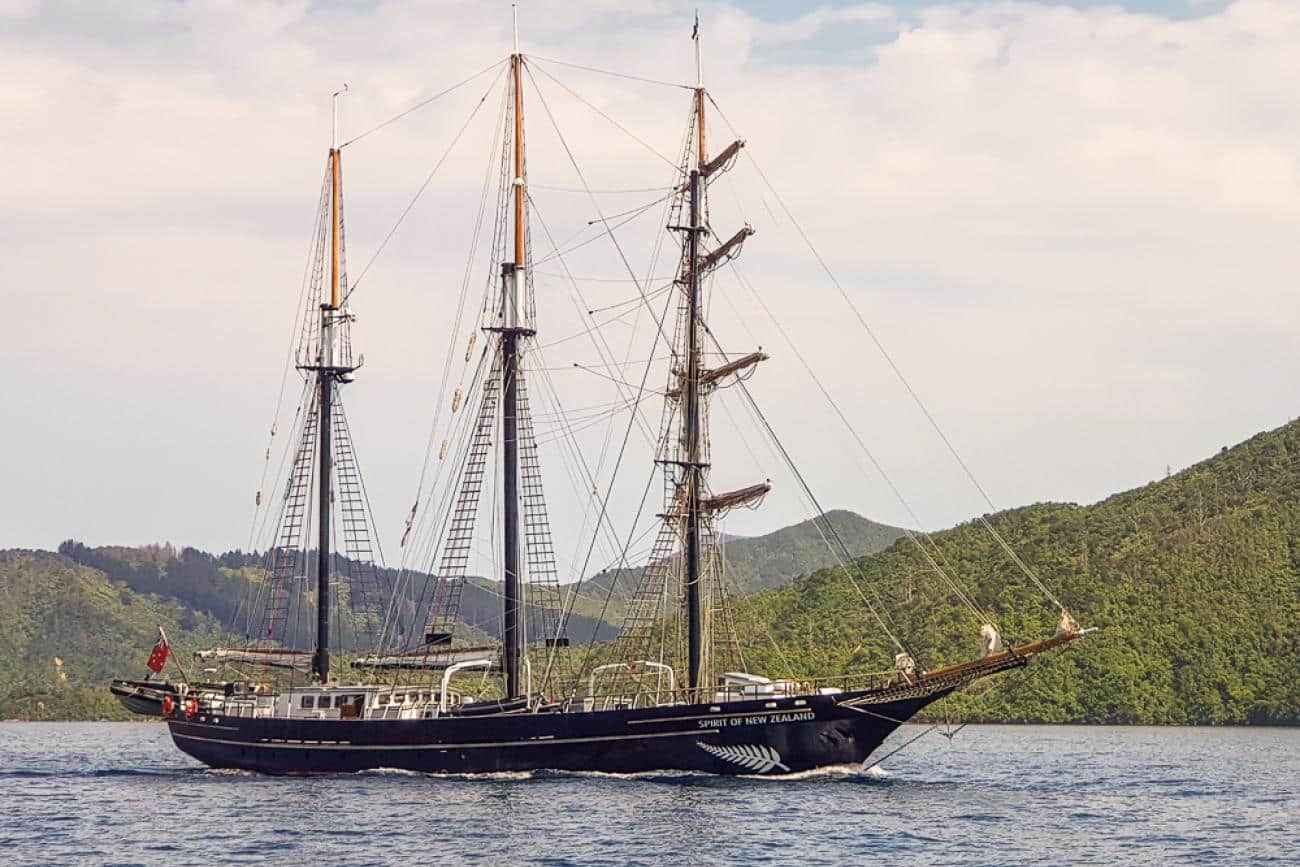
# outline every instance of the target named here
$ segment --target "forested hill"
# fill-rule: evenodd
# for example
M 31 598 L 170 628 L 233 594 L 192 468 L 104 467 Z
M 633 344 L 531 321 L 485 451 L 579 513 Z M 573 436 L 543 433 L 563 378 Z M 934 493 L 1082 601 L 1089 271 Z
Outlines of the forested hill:
M 1000 532 L 1086 626 L 1101 626 L 1101 632 L 953 703 L 952 711 L 978 720 L 1167 723 L 1299 723 L 1300 704 L 1300 426 L 1298 422 L 1258 436 L 1169 478 L 1089 506 L 1044 503 L 989 517 Z M 89 548 L 68 542 L 60 553 L 0 551 L 0 717 L 87 718 L 124 715 L 103 688 L 113 675 L 140 673 L 159 624 L 187 651 L 215 642 L 248 583 L 262 579 L 257 556 L 236 552 L 215 556 L 188 548 Z M 841 569 L 822 569 L 789 585 L 741 600 L 737 616 L 751 670 L 774 674 L 833 674 L 886 667 L 894 651 Z M 907 539 L 861 558 L 859 584 L 924 667 L 970 658 L 979 650 L 979 621 L 958 606 Z M 980 606 L 993 614 L 1009 643 L 1050 636 L 1058 615 L 1016 570 L 984 528 L 974 521 L 934 535 L 934 542 Z M 728 540 L 727 561 L 758 586 L 780 584 L 807 567 L 809 527 L 798 525 L 768 536 Z M 885 544 L 899 533 L 886 538 L 855 536 L 863 552 Z M 861 518 L 835 513 L 842 536 Z
M 144 662 L 161 626 L 178 647 L 211 646 L 221 633 L 216 620 L 175 600 L 138 592 L 112 582 L 101 572 L 49 551 L 0 551 L 0 718 L 71 719 L 121 718 L 127 716 L 106 690 L 111 677 L 144 675 Z
M 823 537 L 824 527 L 819 531 L 818 522 L 807 520 L 761 536 L 728 538 L 725 543 L 727 574 L 731 591 L 746 595 L 782 586 L 813 570 L 833 565 L 836 556 Z M 859 556 L 882 550 L 904 535 L 904 530 L 875 522 L 847 510 L 833 510 L 826 513 L 825 518 L 851 556 Z
M 1042 504 L 1000 513 L 989 520 L 1085 626 L 1100 626 L 1100 633 L 1032 663 L 1029 669 L 953 704 L 966 718 L 1017 721 L 1177 724 L 1300 723 L 1300 421 L 1257 436 L 1173 476 L 1090 506 Z M 824 673 L 880 668 L 895 653 L 842 570 L 822 570 L 780 590 L 746 600 L 742 618 L 752 638 L 750 666 L 777 672 L 790 669 Z M 878 594 L 892 632 L 909 640 L 909 649 L 927 668 L 968 658 L 979 652 L 979 621 L 956 603 L 910 541 L 905 540 L 860 561 L 863 593 Z M 1051 635 L 1057 616 L 976 521 L 934 535 L 933 539 L 978 604 L 997 620 L 1009 644 Z
M 90 718 L 127 716 L 104 689 L 112 676 L 142 676 L 143 663 L 161 624 L 187 661 L 194 649 L 222 643 L 226 634 L 218 625 L 234 623 L 267 573 L 267 555 L 236 550 L 216 555 L 196 549 L 165 545 L 90 547 L 69 539 L 57 552 L 23 551 L 0 552 L 0 718 Z M 763 536 L 729 540 L 728 559 L 745 587 L 771 587 L 825 564 L 830 556 L 823 545 L 811 545 L 812 527 L 803 523 Z M 499 623 L 499 589 L 488 579 L 470 578 L 461 599 L 459 632 L 478 641 L 487 640 Z M 621 601 L 608 606 L 589 589 L 580 596 L 568 628 L 575 642 L 613 637 L 621 620 Z M 830 517 L 851 552 L 881 549 L 900 532 L 846 512 L 835 512 Z M 344 648 L 356 646 L 353 618 L 342 619 Z M 379 570 L 383 586 L 394 586 L 397 570 Z M 419 576 L 405 584 L 407 597 L 423 586 Z M 415 601 L 406 597 L 401 605 L 409 620 Z M 336 572 L 346 572 L 344 558 L 336 558 Z

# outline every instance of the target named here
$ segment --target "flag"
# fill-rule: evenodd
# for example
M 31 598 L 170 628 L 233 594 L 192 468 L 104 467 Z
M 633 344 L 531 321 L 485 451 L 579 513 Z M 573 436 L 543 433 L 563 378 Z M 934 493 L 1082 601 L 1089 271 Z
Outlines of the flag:
M 147 662 L 147 666 L 153 673 L 158 674 L 162 672 L 170 652 L 170 645 L 163 631 L 159 627 L 159 638 L 152 650 Z
M 698 10 L 695 14 L 694 26 L 691 39 L 698 40 L 699 34 L 699 21 Z

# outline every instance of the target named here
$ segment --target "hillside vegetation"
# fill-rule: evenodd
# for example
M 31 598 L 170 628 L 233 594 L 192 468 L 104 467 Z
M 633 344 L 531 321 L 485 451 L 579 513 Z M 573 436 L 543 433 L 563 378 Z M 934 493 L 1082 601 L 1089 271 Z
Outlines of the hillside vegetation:
M 985 721 L 1212 724 L 1300 724 L 1300 421 L 1250 439 L 1174 476 L 1090 506 L 1039 504 L 990 516 L 989 520 L 1085 626 L 1099 626 L 1099 634 L 1036 660 L 1027 670 L 994 679 L 936 709 L 938 713 Z M 219 556 L 166 546 L 92 549 L 69 541 L 59 553 L 0 551 L 0 717 L 90 718 L 126 716 L 104 689 L 111 676 L 139 675 L 159 624 L 184 652 L 220 642 L 242 595 L 266 577 L 261 556 L 234 551 Z M 750 669 L 776 675 L 830 675 L 887 668 L 896 650 L 881 624 L 899 637 L 924 668 L 965 660 L 980 651 L 979 619 L 961 606 L 910 540 L 897 538 L 900 532 L 841 511 L 831 516 L 851 549 L 865 553 L 850 574 L 828 566 L 831 557 L 808 522 L 761 537 L 727 540 L 727 559 L 741 588 L 767 591 L 740 599 L 736 614 Z M 1051 635 L 1058 617 L 977 520 L 933 535 L 936 555 L 1000 627 L 1008 645 Z M 616 578 L 609 572 L 588 582 L 573 639 L 613 635 L 618 609 L 600 605 Z M 474 578 L 461 613 L 485 637 L 495 627 L 495 582 Z M 632 587 L 636 572 L 618 577 L 614 592 Z M 871 599 L 880 620 L 862 602 Z
M 114 676 L 144 676 L 145 662 L 161 625 L 176 646 L 208 646 L 221 633 L 216 620 L 177 601 L 140 593 L 110 581 L 103 573 L 47 551 L 0 551 L 0 718 L 51 719 L 125 718 L 129 716 L 107 692 L 107 684 Z
M 145 660 L 161 624 L 188 665 L 193 650 L 232 641 L 223 626 L 238 622 L 247 627 L 247 603 L 267 576 L 267 555 L 235 550 L 216 555 L 193 548 L 167 545 L 90 547 L 69 539 L 55 553 L 35 551 L 0 551 L 0 718 L 56 719 L 79 718 L 124 718 L 128 716 L 105 690 L 111 677 L 143 677 Z M 728 558 L 746 580 L 765 587 L 785 582 L 829 561 L 825 547 L 809 544 L 815 530 L 807 522 L 764 536 L 729 541 Z M 500 590 L 496 581 L 474 576 L 467 581 L 461 600 L 458 634 L 470 643 L 487 643 L 498 631 Z M 593 580 L 578 601 L 568 627 L 575 643 L 613 638 L 621 621 L 622 597 L 604 605 L 607 588 Z M 834 513 L 835 526 L 853 552 L 880 549 L 899 533 L 848 512 Z M 402 620 L 417 629 L 412 613 L 426 575 L 404 583 Z M 344 650 L 358 646 L 354 617 L 342 618 L 336 641 Z M 379 569 L 380 587 L 395 586 L 398 570 Z M 299 620 L 312 623 L 314 607 L 309 601 Z M 336 556 L 336 572 L 347 572 L 345 559 Z
M 825 527 L 820 521 L 807 520 L 760 536 L 748 537 L 734 536 L 723 539 L 728 591 L 735 595 L 748 595 L 788 585 L 795 579 L 812 571 L 836 564 L 836 556 L 823 538 Z M 587 607 L 578 610 L 605 610 L 607 619 L 620 623 L 624 611 L 644 573 L 644 567 L 603 572 L 583 583 L 582 598 Z M 831 510 L 824 516 L 852 557 L 883 550 L 905 534 L 902 529 L 878 523 L 847 510 Z
M 1101 633 L 1034 662 L 1029 669 L 953 701 L 951 710 L 970 720 L 1168 724 L 1299 723 L 1300 706 L 1300 421 L 1251 439 L 1171 477 L 1090 506 L 1039 504 L 990 517 L 997 530 L 1086 626 L 1099 626 Z M 760 669 L 828 674 L 885 667 L 896 651 L 843 570 L 821 570 L 786 588 L 744 601 L 742 619 L 751 634 L 750 664 Z M 860 560 L 857 581 L 922 665 L 932 667 L 970 658 L 980 650 L 979 619 L 958 604 L 911 542 L 902 539 L 885 551 Z M 1058 618 L 981 525 L 974 521 L 934 535 L 933 540 L 978 605 L 996 619 L 1009 645 L 1050 635 Z

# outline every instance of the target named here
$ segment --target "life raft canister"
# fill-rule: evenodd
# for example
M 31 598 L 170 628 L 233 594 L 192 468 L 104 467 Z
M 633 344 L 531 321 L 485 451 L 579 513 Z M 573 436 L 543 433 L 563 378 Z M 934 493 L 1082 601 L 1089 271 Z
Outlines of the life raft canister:
M 176 705 L 174 698 L 170 695 L 165 695 L 162 701 L 162 712 L 164 716 L 170 716 L 174 713 Z
M 187 698 L 185 702 L 184 708 L 186 717 L 194 717 L 198 712 L 199 705 L 197 699 L 193 698 Z

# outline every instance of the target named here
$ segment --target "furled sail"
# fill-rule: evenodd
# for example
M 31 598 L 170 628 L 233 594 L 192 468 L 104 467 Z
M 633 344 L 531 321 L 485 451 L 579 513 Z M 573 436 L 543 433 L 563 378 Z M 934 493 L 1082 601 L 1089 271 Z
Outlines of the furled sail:
M 452 665 L 473 660 L 490 659 L 492 668 L 496 669 L 500 667 L 499 648 L 487 646 L 462 647 L 436 651 L 418 651 L 403 653 L 367 656 L 355 660 L 351 663 L 354 668 L 364 668 L 410 670 L 444 670 Z
M 305 671 L 310 670 L 312 662 L 312 652 L 282 649 L 236 648 L 217 647 L 212 649 L 197 651 L 196 656 L 204 662 L 235 664 L 246 664 Z

